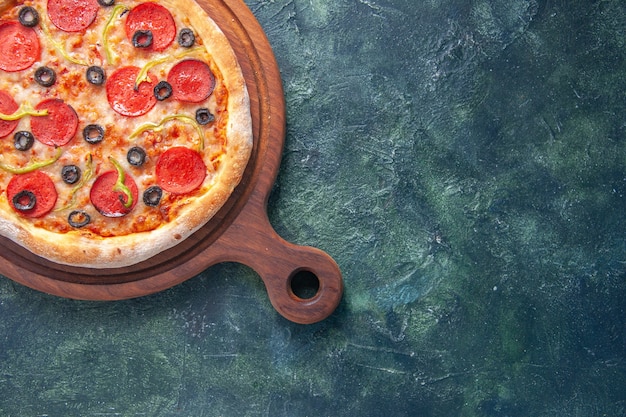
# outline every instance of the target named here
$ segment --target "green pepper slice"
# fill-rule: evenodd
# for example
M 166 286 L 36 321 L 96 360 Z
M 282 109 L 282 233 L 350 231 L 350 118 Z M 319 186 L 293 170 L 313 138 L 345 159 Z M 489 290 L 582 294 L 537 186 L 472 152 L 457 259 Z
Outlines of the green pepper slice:
M 48 116 L 48 109 L 40 110 L 36 110 L 28 103 L 22 103 L 18 109 L 14 113 L 10 114 L 6 114 L 0 113 L 0 120 L 9 121 L 14 121 L 22 118 L 28 116 Z
M 200 142 L 198 145 L 198 150 L 203 152 L 205 144 L 205 138 L 204 131 L 194 118 L 187 115 L 181 114 L 175 114 L 173 115 L 167 116 L 158 123 L 149 122 L 145 123 L 137 128 L 129 137 L 129 139 L 133 139 L 142 133 L 148 130 L 159 131 L 163 129 L 165 124 L 170 121 L 175 120 L 192 125 L 194 127 L 200 138 Z
M 23 174 L 38 170 L 39 169 L 51 165 L 57 161 L 58 161 L 63 151 L 61 147 L 57 147 L 57 151 L 54 157 L 47 160 L 39 161 L 33 163 L 29 165 L 22 167 L 16 167 L 6 164 L 0 163 L 0 169 L 9 172 L 13 174 Z
M 119 162 L 115 160 L 112 156 L 109 156 L 109 160 L 114 166 L 118 174 L 117 180 L 113 188 L 113 191 L 122 192 L 127 198 L 125 203 L 120 197 L 120 199 L 125 208 L 131 208 L 133 204 L 133 198 L 131 190 L 125 185 L 125 174 Z
M 74 206 L 76 202 L 76 194 L 93 176 L 93 160 L 90 152 L 87 157 L 87 163 L 86 170 L 81 177 L 80 181 L 74 186 L 70 192 L 70 199 L 69 203 L 62 207 L 54 211 L 61 211 L 70 208 Z
M 108 32 L 110 28 L 113 24 L 115 17 L 119 14 L 121 15 L 129 10 L 126 6 L 122 5 L 116 5 L 113 9 L 111 15 L 107 21 L 104 27 L 102 35 L 103 39 L 103 45 L 105 52 L 107 60 L 110 64 L 114 64 L 114 60 L 113 51 L 109 45 Z

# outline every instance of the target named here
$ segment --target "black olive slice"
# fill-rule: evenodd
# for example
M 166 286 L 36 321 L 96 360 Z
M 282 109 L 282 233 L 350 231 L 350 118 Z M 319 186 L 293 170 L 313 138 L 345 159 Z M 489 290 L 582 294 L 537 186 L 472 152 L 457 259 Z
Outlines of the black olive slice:
M 81 171 L 79 167 L 75 165 L 67 165 L 62 167 L 61 175 L 64 182 L 68 184 L 74 184 L 79 181 L 81 175 Z
M 54 70 L 46 66 L 42 66 L 35 71 L 34 78 L 37 83 L 44 87 L 49 87 L 53 85 L 56 81 L 56 74 Z
M 173 91 L 172 88 L 171 84 L 166 81 L 160 81 L 154 88 L 154 94 L 155 98 L 159 101 L 163 101 L 171 96 Z
M 101 142 L 104 138 L 104 129 L 102 126 L 95 124 L 90 124 L 83 129 L 83 136 L 86 141 L 91 144 L 96 144 Z
M 97 66 L 90 66 L 86 71 L 86 77 L 88 82 L 94 85 L 102 85 L 104 82 L 106 77 L 104 71 L 101 67 Z
M 35 8 L 28 6 L 26 6 L 21 8 L 18 15 L 18 19 L 21 24 L 26 27 L 32 27 L 36 26 L 39 22 L 39 15 Z
M 102 6 L 103 7 L 109 7 L 115 4 L 115 0 L 97 0 L 98 4 Z
M 13 197 L 12 201 L 15 208 L 20 211 L 26 211 L 30 210 L 34 208 L 36 204 L 36 197 L 34 193 L 30 191 L 26 190 L 22 190 Z
M 188 28 L 185 28 L 181 29 L 178 35 L 177 40 L 180 46 L 187 48 L 189 48 L 193 46 L 195 42 L 195 36 L 192 30 Z
M 215 119 L 214 115 L 206 108 L 200 108 L 196 111 L 196 115 L 195 117 L 198 124 L 202 125 L 206 125 L 214 121 Z
M 144 204 L 151 207 L 155 207 L 159 205 L 163 193 L 161 188 L 158 186 L 152 186 L 144 191 L 143 196 L 143 200 Z
M 138 30 L 133 34 L 132 41 L 133 46 L 137 48 L 146 48 L 151 46 L 153 41 L 153 33 L 149 30 Z
M 30 149 L 33 145 L 35 139 L 32 133 L 28 131 L 19 131 L 14 134 L 14 146 L 17 150 L 22 151 L 26 151 Z
M 76 228 L 80 228 L 90 223 L 91 219 L 88 213 L 84 211 L 80 210 L 75 210 L 70 213 L 68 217 L 68 222 L 72 227 Z
M 131 165 L 136 166 L 140 166 L 144 164 L 146 160 L 146 152 L 142 148 L 138 147 L 132 147 L 127 153 L 127 160 Z

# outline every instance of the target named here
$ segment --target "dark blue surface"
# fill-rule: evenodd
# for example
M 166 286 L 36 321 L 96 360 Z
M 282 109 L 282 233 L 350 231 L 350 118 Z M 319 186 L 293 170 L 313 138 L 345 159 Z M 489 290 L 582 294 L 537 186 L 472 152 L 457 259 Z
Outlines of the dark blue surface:
M 270 219 L 280 235 L 292 242 L 320 247 L 336 259 L 345 278 L 345 296 L 336 313 L 324 322 L 304 327 L 285 321 L 271 307 L 259 277 L 246 267 L 230 263 L 214 267 L 172 290 L 135 300 L 107 303 L 76 302 L 40 294 L 3 279 L 0 284 L 0 416 L 342 416 L 593 417 L 626 415 L 626 256 L 624 230 L 626 218 L 626 88 L 626 5 L 623 1 L 493 0 L 250 0 L 246 1 L 268 35 L 281 69 L 286 95 L 288 129 L 283 163 L 269 206 Z

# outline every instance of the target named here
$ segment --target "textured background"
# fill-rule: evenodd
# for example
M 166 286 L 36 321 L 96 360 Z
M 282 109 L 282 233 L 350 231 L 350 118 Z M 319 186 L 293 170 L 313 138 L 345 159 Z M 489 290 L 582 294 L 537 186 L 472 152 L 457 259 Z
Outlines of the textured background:
M 64 300 L 30 290 L 3 278 L 0 283 L 0 416 L 18 416 L 478 416 L 624 416 L 626 412 L 626 206 L 626 76 L 626 2 L 616 0 L 246 0 L 270 39 L 281 70 L 286 95 L 288 132 L 282 167 L 268 208 L 276 232 L 291 242 L 319 247 L 335 258 L 342 270 L 346 287 L 343 302 L 331 318 L 310 326 L 294 325 L 275 314 L 257 275 L 244 265 L 218 264 L 180 286 L 156 295 L 122 302 L 99 303 Z

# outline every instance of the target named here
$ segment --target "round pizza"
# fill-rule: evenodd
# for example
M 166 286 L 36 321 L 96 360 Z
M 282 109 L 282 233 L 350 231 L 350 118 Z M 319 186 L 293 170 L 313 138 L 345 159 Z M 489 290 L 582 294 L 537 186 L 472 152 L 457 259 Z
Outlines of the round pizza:
M 16 0 L 0 4 L 0 233 L 46 260 L 79 267 L 112 268 L 134 265 L 172 247 L 206 224 L 229 198 L 242 176 L 252 149 L 252 126 L 249 100 L 243 75 L 228 39 L 204 10 L 192 0 Z

